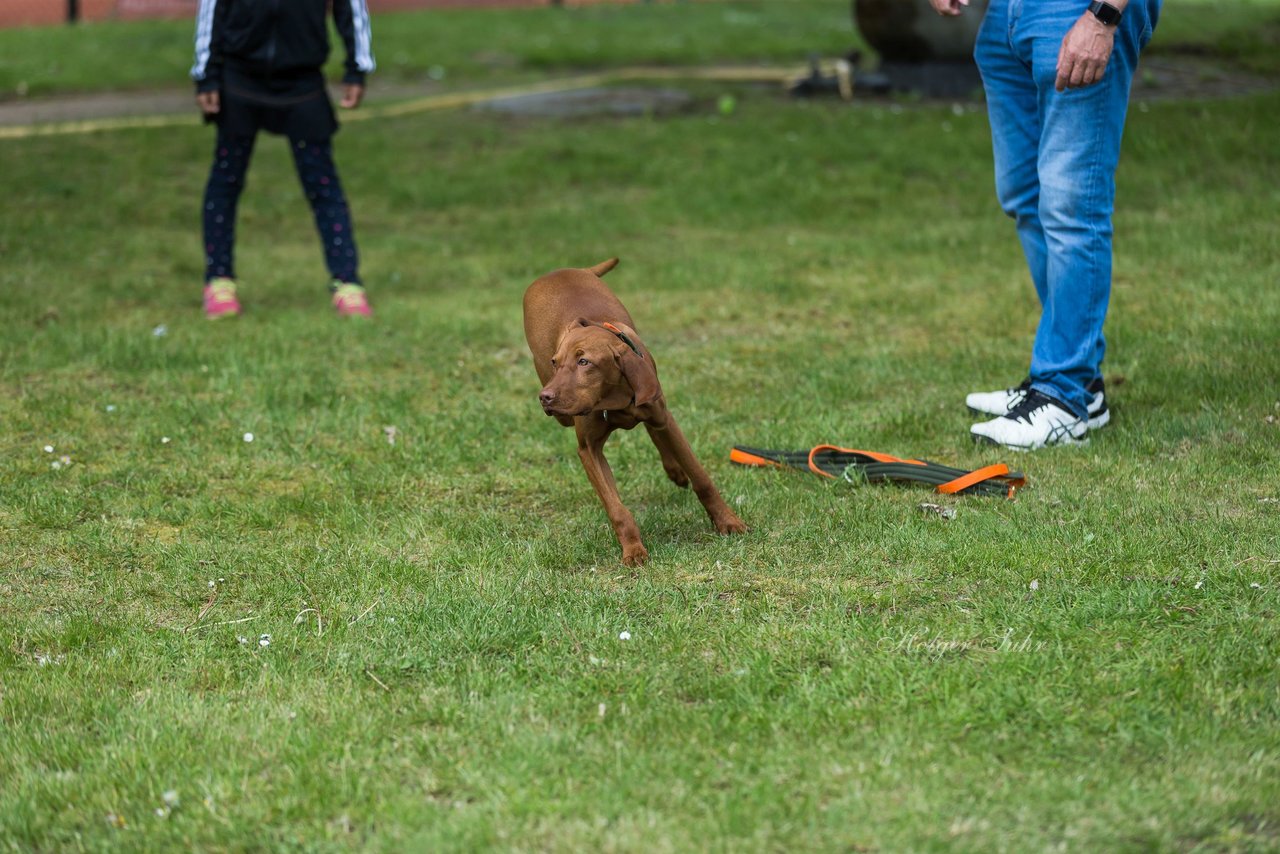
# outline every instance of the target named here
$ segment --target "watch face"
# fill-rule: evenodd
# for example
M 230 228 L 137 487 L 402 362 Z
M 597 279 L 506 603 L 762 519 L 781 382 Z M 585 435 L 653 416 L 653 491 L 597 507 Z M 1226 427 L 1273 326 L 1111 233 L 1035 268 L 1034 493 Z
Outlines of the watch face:
M 1121 14 L 1120 10 L 1100 0 L 1095 0 L 1090 4 L 1089 9 L 1099 21 L 1105 25 L 1111 26 L 1118 25 L 1121 18 Z

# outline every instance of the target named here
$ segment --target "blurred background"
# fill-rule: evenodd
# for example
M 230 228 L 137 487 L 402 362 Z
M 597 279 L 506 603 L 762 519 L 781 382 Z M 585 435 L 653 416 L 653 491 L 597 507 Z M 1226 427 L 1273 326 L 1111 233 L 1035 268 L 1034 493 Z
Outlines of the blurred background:
M 6 0 L 0 7 L 0 28 L 9 27 L 54 24 L 77 21 L 126 20 L 193 17 L 200 0 Z M 370 12 L 431 8 L 472 8 L 530 6 L 588 5 L 601 0 L 367 0 Z M 631 0 L 631 2 L 646 2 L 650 0 Z

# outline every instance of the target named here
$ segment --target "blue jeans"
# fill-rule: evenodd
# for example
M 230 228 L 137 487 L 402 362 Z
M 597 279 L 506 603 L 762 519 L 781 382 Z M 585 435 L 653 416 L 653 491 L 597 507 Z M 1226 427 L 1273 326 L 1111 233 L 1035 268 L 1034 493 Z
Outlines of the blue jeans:
M 997 196 L 1004 211 L 1014 220 L 1042 309 L 1030 363 L 1031 387 L 1067 404 L 1078 415 L 1085 418 L 1088 399 L 1085 387 L 1098 376 L 1105 351 L 1103 327 L 1111 290 L 1112 228 L 1116 171 L 1131 84 L 1140 52 L 1152 36 L 1162 0 L 1130 0 L 1115 36 L 1114 50 L 1101 81 L 1081 89 L 1054 91 L 1057 59 L 1064 35 L 1086 10 L 1088 0 L 990 0 L 977 40 L 974 54 L 983 78 L 993 139 Z

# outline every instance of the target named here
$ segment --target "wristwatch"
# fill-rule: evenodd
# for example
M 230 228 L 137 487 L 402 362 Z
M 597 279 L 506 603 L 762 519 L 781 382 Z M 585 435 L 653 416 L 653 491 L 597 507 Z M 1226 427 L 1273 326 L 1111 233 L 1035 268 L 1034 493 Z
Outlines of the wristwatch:
M 1093 0 L 1088 7 L 1088 11 L 1094 15 L 1101 24 L 1108 26 L 1117 26 L 1120 22 L 1122 14 L 1121 10 L 1102 0 Z

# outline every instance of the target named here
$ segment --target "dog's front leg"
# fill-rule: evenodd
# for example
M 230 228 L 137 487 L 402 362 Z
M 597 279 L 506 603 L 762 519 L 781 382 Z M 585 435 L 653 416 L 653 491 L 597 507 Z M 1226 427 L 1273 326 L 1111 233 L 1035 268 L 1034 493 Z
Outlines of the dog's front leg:
M 601 500 L 622 549 L 622 562 L 628 566 L 640 566 L 648 559 L 648 553 L 641 540 L 639 529 L 632 515 L 622 502 L 610 467 L 603 453 L 603 447 L 611 431 L 609 427 L 596 414 L 574 419 L 578 443 L 578 453 L 589 480 Z
M 722 498 L 708 474 L 697 459 L 674 418 L 668 410 L 665 416 L 646 424 L 650 436 L 657 447 L 664 461 L 674 460 L 688 477 L 691 486 L 707 512 L 717 532 L 721 534 L 745 533 L 748 529 Z

